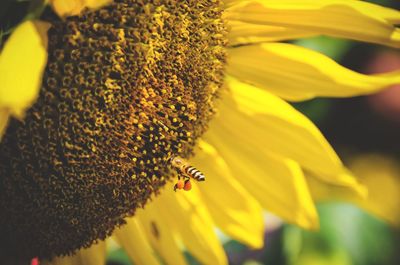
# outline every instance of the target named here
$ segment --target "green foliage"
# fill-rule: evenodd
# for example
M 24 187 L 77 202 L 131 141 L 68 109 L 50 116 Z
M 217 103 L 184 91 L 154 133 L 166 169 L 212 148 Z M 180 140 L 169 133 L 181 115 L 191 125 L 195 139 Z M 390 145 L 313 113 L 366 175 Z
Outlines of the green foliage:
M 29 6 L 29 2 L 27 1 L 7 0 L 3 0 L 1 1 L 0 2 L 0 31 L 2 32 L 2 36 L 8 35 L 12 30 L 25 16 L 27 12 Z
M 133 265 L 125 251 L 121 248 L 120 248 L 110 252 L 107 257 L 107 264 L 111 263 L 115 264 L 124 265 Z M 137 250 L 140 251 L 140 249 Z
M 285 245 L 285 251 L 289 260 L 288 265 L 318 264 L 321 265 L 339 264 L 344 265 L 348 264 L 359 265 L 389 265 L 394 264 L 394 258 L 396 247 L 396 233 L 385 223 L 375 218 L 352 205 L 335 203 L 322 204 L 318 207 L 321 220 L 321 229 L 317 232 L 304 231 L 294 226 L 286 226 L 284 235 Z
M 44 0 L 0 0 L 0 48 L 5 40 L 18 24 L 25 20 L 39 18 L 43 11 L 46 5 Z
M 330 99 L 316 98 L 318 99 L 314 99 L 307 101 L 292 103 L 294 107 L 305 115 L 315 123 L 318 124 L 326 118 L 332 106 L 332 103 Z
M 302 39 L 295 41 L 295 44 L 317 51 L 337 61 L 341 59 L 342 57 L 348 50 L 351 47 L 352 43 L 351 41 L 329 37 L 323 36 L 315 37 L 310 38 Z
M 186 251 L 185 250 L 184 255 L 188 265 L 201 265 L 201 264 L 193 255 L 192 256 L 190 252 Z

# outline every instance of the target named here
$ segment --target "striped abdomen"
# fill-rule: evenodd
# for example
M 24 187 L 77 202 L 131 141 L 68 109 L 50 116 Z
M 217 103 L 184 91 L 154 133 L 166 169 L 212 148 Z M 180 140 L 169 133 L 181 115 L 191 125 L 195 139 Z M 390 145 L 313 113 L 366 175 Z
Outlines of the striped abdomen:
M 184 169 L 185 174 L 194 179 L 198 181 L 205 181 L 205 177 L 202 172 L 195 168 L 196 167 L 190 166 L 186 166 Z

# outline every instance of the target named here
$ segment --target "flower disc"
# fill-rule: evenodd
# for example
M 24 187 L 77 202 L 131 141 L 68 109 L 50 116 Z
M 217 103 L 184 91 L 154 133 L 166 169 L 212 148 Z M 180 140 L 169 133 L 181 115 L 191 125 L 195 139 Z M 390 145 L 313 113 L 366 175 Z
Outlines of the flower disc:
M 93 12 L 85 12 L 79 16 L 68 18 L 64 21 L 53 19 L 49 35 L 49 59 L 38 101 L 28 112 L 24 121 L 12 120 L 0 145 L 0 258 L 9 256 L 50 258 L 55 255 L 69 254 L 109 235 L 116 226 L 123 223 L 123 218 L 134 213 L 138 207 L 143 207 L 151 195 L 157 192 L 171 175 L 171 169 L 167 161 L 173 155 L 189 157 L 197 138 L 203 134 L 214 111 L 214 101 L 223 82 L 226 40 L 224 23 L 221 18 L 222 8 L 220 1 L 206 0 L 175 1 L 171 0 L 127 0 L 118 2 Z

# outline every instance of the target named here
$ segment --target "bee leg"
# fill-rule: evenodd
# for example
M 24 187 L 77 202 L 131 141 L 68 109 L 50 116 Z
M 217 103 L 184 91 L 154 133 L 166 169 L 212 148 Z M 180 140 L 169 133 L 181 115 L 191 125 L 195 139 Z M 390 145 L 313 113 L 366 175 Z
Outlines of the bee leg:
M 182 173 L 178 170 L 176 170 L 178 178 L 179 181 L 181 177 L 183 177 Z
M 190 181 L 190 178 L 189 178 L 185 180 L 183 189 L 186 191 L 190 191 L 192 187 L 192 185 Z
M 184 186 L 184 181 L 181 180 L 181 177 L 185 178 L 183 177 L 185 176 L 182 176 L 179 172 L 178 175 L 178 180 L 176 184 L 174 186 L 174 191 L 176 192 L 177 189 L 182 189 Z

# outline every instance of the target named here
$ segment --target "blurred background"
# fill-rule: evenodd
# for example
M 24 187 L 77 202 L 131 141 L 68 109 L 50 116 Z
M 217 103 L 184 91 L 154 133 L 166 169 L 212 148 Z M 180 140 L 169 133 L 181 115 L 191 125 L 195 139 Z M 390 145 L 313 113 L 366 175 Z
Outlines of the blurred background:
M 372 96 L 341 99 L 322 98 L 294 104 L 292 105 L 310 118 L 320 129 L 338 153 L 346 165 L 362 180 L 369 182 L 377 189 L 370 191 L 381 205 L 387 205 L 387 209 L 379 209 L 379 213 L 388 218 L 379 218 L 363 209 L 359 208 L 348 202 L 331 200 L 317 204 L 320 217 L 320 230 L 316 232 L 306 231 L 294 226 L 282 223 L 277 217 L 266 214 L 265 248 L 261 250 L 250 250 L 245 246 L 220 234 L 231 265 L 255 265 L 262 264 L 287 265 L 400 265 L 400 85 Z M 322 52 L 348 68 L 364 74 L 377 74 L 400 69 L 400 51 L 380 46 L 324 37 L 296 40 L 296 44 Z M 110 252 L 108 265 L 131 265 L 128 258 L 121 249 L 116 248 Z M 378 0 L 370 1 L 400 10 L 400 1 L 391 1 Z M 186 253 L 189 264 L 199 264 L 190 254 Z

